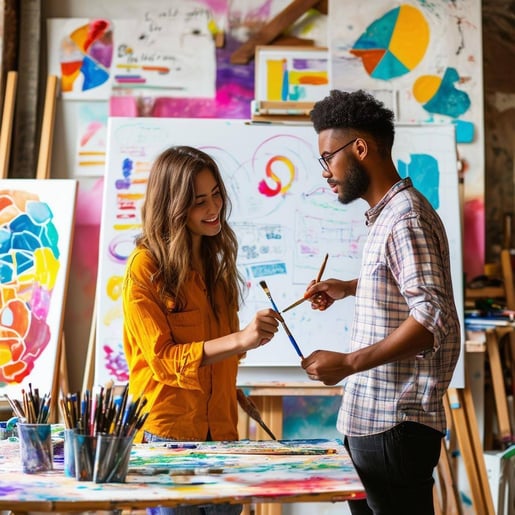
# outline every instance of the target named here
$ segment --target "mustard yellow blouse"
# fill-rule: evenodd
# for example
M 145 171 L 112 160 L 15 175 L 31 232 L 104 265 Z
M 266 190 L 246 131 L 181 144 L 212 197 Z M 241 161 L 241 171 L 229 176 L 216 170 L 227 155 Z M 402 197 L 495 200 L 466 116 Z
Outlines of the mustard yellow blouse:
M 191 271 L 186 288 L 187 296 L 185 310 L 173 313 L 174 302 L 172 298 L 162 301 L 151 279 L 157 268 L 149 252 L 137 247 L 128 259 L 123 286 L 124 331 L 123 336 L 124 349 L 129 369 L 129 392 L 135 399 L 143 395 L 149 400 L 146 407 L 150 413 L 143 429 L 162 437 L 180 440 L 207 440 L 208 432 L 213 440 L 238 440 L 237 417 L 236 379 L 239 357 L 235 356 L 214 364 L 201 367 L 204 341 L 222 336 L 238 330 L 239 324 L 236 311 L 226 306 L 222 292 L 217 290 L 216 299 L 220 312 L 217 320 L 209 304 L 203 280 L 197 272 Z M 142 430 L 137 441 L 141 440 Z

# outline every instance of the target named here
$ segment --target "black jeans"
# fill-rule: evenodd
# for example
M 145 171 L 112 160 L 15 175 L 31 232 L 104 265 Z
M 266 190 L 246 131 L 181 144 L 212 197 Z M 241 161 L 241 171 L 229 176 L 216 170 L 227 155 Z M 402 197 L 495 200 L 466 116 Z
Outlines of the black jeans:
M 433 488 L 434 482 L 433 473 L 440 456 L 442 433 L 424 425 L 413 422 L 404 422 L 387 431 L 374 435 L 359 437 L 345 437 L 345 444 L 366 491 L 366 500 L 349 501 L 350 512 L 355 515 L 434 515 L 433 496 Z

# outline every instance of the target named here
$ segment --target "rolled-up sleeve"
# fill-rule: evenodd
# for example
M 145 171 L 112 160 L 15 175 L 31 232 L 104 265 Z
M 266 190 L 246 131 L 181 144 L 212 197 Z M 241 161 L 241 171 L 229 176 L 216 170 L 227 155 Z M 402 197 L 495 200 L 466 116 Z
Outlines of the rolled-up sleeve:
M 433 353 L 437 351 L 448 333 L 446 318 L 447 314 L 454 312 L 449 302 L 454 303 L 454 299 L 448 295 L 449 285 L 445 283 L 447 277 L 446 270 L 446 264 L 448 257 L 442 249 L 441 242 L 435 241 L 437 235 L 425 221 L 418 216 L 411 216 L 395 226 L 388 241 L 388 251 L 390 269 L 399 287 L 400 292 L 408 307 L 410 316 L 427 329 L 434 335 Z M 429 357 L 433 354 L 427 351 L 422 357 Z

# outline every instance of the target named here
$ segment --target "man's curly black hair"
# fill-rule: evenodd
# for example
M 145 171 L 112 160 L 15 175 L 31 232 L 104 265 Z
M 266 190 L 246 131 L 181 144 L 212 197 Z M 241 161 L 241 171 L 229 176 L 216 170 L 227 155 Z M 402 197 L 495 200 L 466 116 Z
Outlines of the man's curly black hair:
M 315 103 L 310 115 L 314 128 L 317 133 L 327 129 L 347 129 L 365 132 L 373 137 L 380 143 L 384 150 L 390 151 L 393 145 L 394 135 L 394 113 L 381 102 L 371 95 L 362 90 L 351 92 L 336 90 L 331 90 L 329 95 Z

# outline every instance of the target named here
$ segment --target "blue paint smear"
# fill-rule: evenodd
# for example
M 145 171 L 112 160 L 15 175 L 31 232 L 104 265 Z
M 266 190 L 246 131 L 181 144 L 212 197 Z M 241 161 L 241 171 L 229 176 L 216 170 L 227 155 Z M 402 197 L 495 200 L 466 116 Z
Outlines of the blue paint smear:
M 11 237 L 11 232 L 4 229 L 0 229 L 0 253 L 5 253 L 9 250 L 11 243 L 10 245 Z
M 17 233 L 13 234 L 12 241 L 12 246 L 13 250 L 24 250 L 32 252 L 41 247 L 41 244 L 39 239 L 29 232 L 24 231 Z
M 376 66 L 370 76 L 376 79 L 387 80 L 404 75 L 411 71 L 401 62 L 388 50 L 383 57 Z
M 434 96 L 423 106 L 428 112 L 445 115 L 455 118 L 457 118 L 468 110 L 471 104 L 468 94 L 457 89 L 453 84 L 459 81 L 459 74 L 455 68 L 447 68 L 441 81 L 440 86 Z
M 474 123 L 461 120 L 454 120 L 453 123 L 455 126 L 456 139 L 457 143 L 472 143 L 474 140 Z
M 38 224 L 42 224 L 47 222 L 53 218 L 53 215 L 48 205 L 44 202 L 31 202 L 27 204 L 26 211 L 29 216 Z
M 14 268 L 13 263 L 13 259 L 12 255 L 3 255 L 0 260 L 0 281 L 2 284 L 6 283 L 10 283 L 13 279 L 13 272 Z
M 34 235 L 39 236 L 40 228 L 32 219 L 27 213 L 22 213 L 14 218 L 9 224 L 9 228 L 12 233 L 20 233 L 26 231 Z
M 282 84 L 281 95 L 281 100 L 286 102 L 289 98 L 288 94 L 289 90 L 289 73 L 287 69 L 286 68 L 283 72 Z
M 283 399 L 283 412 L 284 416 L 283 429 L 283 437 L 286 439 L 297 439 L 304 438 L 308 442 L 315 438 L 327 438 L 332 439 L 342 437 L 336 428 L 337 414 L 340 406 L 341 396 L 285 396 Z
M 411 159 L 410 163 L 406 163 L 400 160 L 396 163 L 399 174 L 402 178 L 410 177 L 413 183 L 414 187 L 418 189 L 428 200 L 435 209 L 439 209 L 439 175 L 438 162 L 433 156 L 426 154 L 410 154 Z
M 253 277 L 258 278 L 269 276 L 279 275 L 287 273 L 286 264 L 283 262 L 281 263 L 261 264 L 250 267 Z
M 305 86 L 297 85 L 293 85 L 290 89 L 289 94 L 289 98 L 287 98 L 291 101 L 302 101 L 302 99 L 307 97 L 306 89 Z
M 83 83 L 82 90 L 85 91 L 96 88 L 106 82 L 109 78 L 108 72 L 101 67 L 93 60 L 88 56 L 84 54 L 81 68 L 81 72 L 84 78 Z
M 353 46 L 353 48 L 362 50 L 371 49 L 388 49 L 396 23 L 400 13 L 400 7 L 397 7 L 388 12 L 383 16 L 373 22 L 359 38 Z
M 20 275 L 29 270 L 34 266 L 33 254 L 24 252 L 15 252 L 15 258 L 17 271 L 17 275 Z

